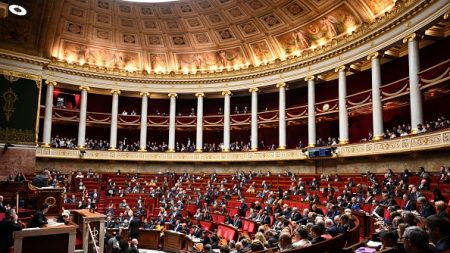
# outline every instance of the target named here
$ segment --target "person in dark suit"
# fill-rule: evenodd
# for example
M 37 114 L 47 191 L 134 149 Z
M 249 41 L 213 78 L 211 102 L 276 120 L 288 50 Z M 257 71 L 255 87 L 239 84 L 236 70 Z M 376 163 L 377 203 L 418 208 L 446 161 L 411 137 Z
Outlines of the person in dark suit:
M 384 217 L 384 208 L 381 206 L 380 205 L 378 200 L 374 199 L 372 202 L 372 210 L 370 214 L 373 216 L 374 216 L 379 219 L 383 219 Z
M 36 212 L 33 216 L 31 220 L 30 227 L 32 228 L 37 227 L 41 227 L 46 224 L 48 224 L 47 218 L 45 217 L 45 213 L 47 213 L 49 209 L 49 205 L 44 203 L 41 208 L 41 209 Z
M 13 236 L 13 232 L 22 230 L 22 228 L 18 221 L 18 217 L 14 209 L 10 209 L 5 212 L 5 217 L 0 223 L 0 253 L 4 253 L 8 252 L 8 249 L 13 246 L 14 242 Z
M 402 209 L 406 211 L 413 211 L 417 210 L 416 202 L 413 200 L 411 200 L 410 195 L 406 194 L 404 194 L 403 197 L 403 202 L 404 204 Z
M 202 229 L 198 226 L 196 224 L 194 227 L 193 236 L 197 238 L 201 238 L 203 233 Z
M 244 199 L 242 199 L 241 202 L 240 207 L 239 205 L 238 211 L 239 215 L 244 217 L 248 208 L 248 206 Z
M 50 175 L 49 171 L 46 170 L 36 175 L 32 180 L 32 185 L 39 188 L 46 187 L 48 186 L 49 175 Z
M 271 222 L 271 221 L 270 217 L 266 211 L 264 211 L 262 216 L 261 217 L 261 222 L 260 220 L 261 225 L 267 225 L 265 224 L 269 225 Z
M 448 218 L 436 215 L 432 215 L 426 218 L 426 225 L 429 231 L 430 239 L 435 245 L 437 252 L 448 252 L 450 249 L 450 222 Z
M 235 214 L 234 216 L 233 223 L 232 225 L 237 228 L 239 229 L 242 228 L 242 220 L 240 218 L 238 214 Z
M 321 227 L 317 225 L 313 225 L 311 228 L 311 233 L 312 237 L 311 244 L 315 244 L 326 240 L 325 238 L 321 236 L 323 233 L 323 231 Z
M 133 239 L 138 239 L 139 237 L 139 228 L 140 228 L 142 223 L 140 217 L 138 216 L 132 216 L 131 220 L 130 218 L 129 229 L 129 237 Z
M 421 206 L 420 215 L 425 218 L 426 218 L 429 216 L 436 214 L 436 210 L 434 206 L 429 203 L 424 196 L 422 196 L 418 198 L 417 201 L 420 205 Z
M 5 213 L 7 209 L 6 205 L 4 205 L 3 200 L 3 196 L 0 195 L 0 213 Z

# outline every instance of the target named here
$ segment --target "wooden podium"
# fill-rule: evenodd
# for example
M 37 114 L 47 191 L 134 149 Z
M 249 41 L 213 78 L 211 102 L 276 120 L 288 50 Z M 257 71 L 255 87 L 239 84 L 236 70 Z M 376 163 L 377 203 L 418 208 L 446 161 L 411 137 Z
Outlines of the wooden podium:
M 40 209 L 42 205 L 42 204 L 47 203 L 50 207 L 50 208 L 46 215 L 51 216 L 57 216 L 62 214 L 63 202 L 63 195 L 64 189 L 62 188 L 56 188 L 46 187 L 44 188 L 37 188 L 37 204 L 36 209 Z
M 80 226 L 78 230 L 82 233 L 83 243 L 83 249 L 84 253 L 94 253 L 95 251 L 93 245 L 97 246 L 99 249 L 98 253 L 104 251 L 105 225 L 105 220 L 106 216 L 97 212 L 91 212 L 87 209 L 81 209 L 79 210 L 72 210 L 73 217 L 73 221 Z
M 163 251 L 176 253 L 180 252 L 181 249 L 184 249 L 187 236 L 185 234 L 173 231 L 167 230 L 165 232 L 164 230 L 163 245 Z
M 42 228 L 25 229 L 21 231 L 14 232 L 14 253 L 72 253 L 75 251 L 76 231 L 77 227 L 76 224 L 70 223 L 67 225 L 61 224 L 47 225 Z

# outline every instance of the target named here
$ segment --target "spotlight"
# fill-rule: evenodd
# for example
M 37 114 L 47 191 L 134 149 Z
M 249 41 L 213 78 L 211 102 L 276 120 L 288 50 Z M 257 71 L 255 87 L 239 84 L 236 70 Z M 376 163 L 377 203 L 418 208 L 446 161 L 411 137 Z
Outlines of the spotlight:
M 9 6 L 9 11 L 15 15 L 20 16 L 25 16 L 27 14 L 27 10 L 22 6 L 17 4 L 13 4 Z

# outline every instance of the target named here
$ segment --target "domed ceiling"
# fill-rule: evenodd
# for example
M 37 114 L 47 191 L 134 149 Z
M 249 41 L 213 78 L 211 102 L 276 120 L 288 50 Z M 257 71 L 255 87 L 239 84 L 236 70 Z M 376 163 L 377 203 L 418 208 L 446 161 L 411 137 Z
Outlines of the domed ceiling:
M 38 0 L 24 1 L 24 5 L 30 10 L 30 14 L 23 18 L 11 16 L 0 21 L 0 40 L 2 47 L 49 58 L 85 65 L 152 73 L 168 73 L 172 71 L 179 73 L 208 72 L 237 69 L 271 63 L 278 59 L 282 61 L 291 56 L 299 56 L 306 50 L 311 50 L 352 32 L 365 23 L 370 23 L 394 7 L 395 0 L 186 0 L 164 3 L 138 3 L 130 1 L 112 0 Z

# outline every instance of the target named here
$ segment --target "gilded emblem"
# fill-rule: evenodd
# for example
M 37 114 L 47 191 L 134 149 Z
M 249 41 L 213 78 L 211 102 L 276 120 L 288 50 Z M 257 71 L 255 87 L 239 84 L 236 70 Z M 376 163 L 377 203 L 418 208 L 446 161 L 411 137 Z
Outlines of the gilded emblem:
M 44 202 L 51 207 L 55 205 L 56 205 L 56 199 L 53 197 L 47 197 Z
M 9 121 L 11 117 L 15 110 L 14 103 L 18 100 L 17 95 L 12 89 L 10 86 L 7 91 L 3 93 L 2 97 L 4 101 L 3 111 L 5 115 L 6 121 Z

